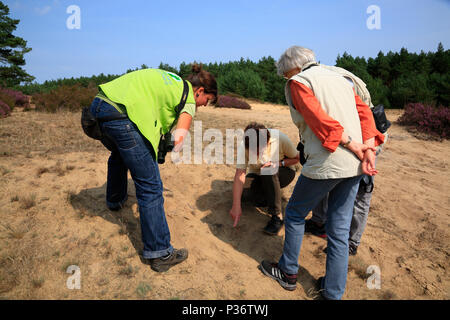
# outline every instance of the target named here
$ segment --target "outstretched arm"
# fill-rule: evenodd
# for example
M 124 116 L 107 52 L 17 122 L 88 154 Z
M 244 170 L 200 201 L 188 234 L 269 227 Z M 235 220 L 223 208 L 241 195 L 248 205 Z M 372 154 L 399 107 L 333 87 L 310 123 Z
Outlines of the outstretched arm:
M 242 214 L 241 203 L 241 199 L 243 191 L 243 187 L 245 183 L 245 179 L 246 171 L 242 169 L 236 169 L 233 186 L 233 203 L 231 211 L 230 209 L 230 214 L 233 220 L 233 227 L 237 227 L 236 226 L 239 221 Z

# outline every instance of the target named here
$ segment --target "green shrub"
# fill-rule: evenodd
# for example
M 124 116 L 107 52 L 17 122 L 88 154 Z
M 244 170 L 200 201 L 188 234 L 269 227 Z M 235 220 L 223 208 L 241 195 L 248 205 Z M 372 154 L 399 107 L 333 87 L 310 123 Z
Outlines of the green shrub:
M 231 70 L 218 79 L 219 92 L 223 93 L 227 93 L 232 92 L 243 96 L 247 98 L 253 98 L 261 100 L 264 100 L 266 95 L 266 89 L 262 80 L 259 75 L 255 72 L 251 70 L 232 68 Z

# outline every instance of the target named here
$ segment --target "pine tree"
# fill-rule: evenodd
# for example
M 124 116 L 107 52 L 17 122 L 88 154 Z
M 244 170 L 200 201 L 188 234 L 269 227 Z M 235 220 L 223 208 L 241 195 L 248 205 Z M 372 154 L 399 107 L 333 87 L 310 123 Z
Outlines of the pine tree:
M 34 80 L 34 77 L 26 73 L 22 67 L 25 63 L 24 55 L 32 50 L 31 48 L 27 48 L 27 42 L 21 38 L 13 35 L 14 30 L 15 31 L 20 20 L 9 18 L 9 8 L 4 3 L 0 1 L 0 80 L 0 84 L 7 87 L 11 87 L 19 84 L 23 82 L 28 83 Z

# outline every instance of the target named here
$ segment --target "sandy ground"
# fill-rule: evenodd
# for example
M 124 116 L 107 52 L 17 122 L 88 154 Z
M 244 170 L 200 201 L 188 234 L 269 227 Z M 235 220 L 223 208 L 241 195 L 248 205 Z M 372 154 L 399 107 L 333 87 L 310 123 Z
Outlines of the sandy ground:
M 262 259 L 277 260 L 282 252 L 284 230 L 277 236 L 264 235 L 262 230 L 269 218 L 265 210 L 244 205 L 242 218 L 238 227 L 233 229 L 229 214 L 234 166 L 213 164 L 193 165 L 167 163 L 160 167 L 164 186 L 165 208 L 174 246 L 189 248 L 189 260 L 163 273 L 155 273 L 138 257 L 142 247 L 137 204 L 133 183 L 129 180 L 129 199 L 121 212 L 110 212 L 105 205 L 105 188 L 108 152 L 99 143 L 84 136 L 79 125 L 79 114 L 66 113 L 44 114 L 33 112 L 14 112 L 10 118 L 0 119 L 0 298 L 9 299 L 311 299 L 310 291 L 316 279 L 324 274 L 326 240 L 305 234 L 299 260 L 298 288 L 292 292 L 285 291 L 274 281 L 262 275 L 257 266 Z M 449 175 L 450 141 L 443 142 L 420 140 L 393 122 L 389 140 L 378 162 L 379 174 L 376 178 L 369 220 L 357 255 L 350 258 L 347 288 L 343 299 L 449 299 L 449 246 L 450 180 Z M 250 121 L 259 121 L 273 128 L 279 128 L 297 144 L 297 130 L 291 121 L 287 107 L 251 102 L 252 110 L 200 108 L 195 120 L 202 120 L 203 130 L 210 128 L 243 128 Z M 66 283 L 71 274 L 65 273 L 69 265 L 78 265 L 81 273 L 81 289 L 68 290 Z M 381 289 L 368 289 L 367 282 L 370 275 L 366 271 L 369 266 L 378 266 L 381 273 Z M 394 122 L 401 112 L 397 110 L 388 110 L 388 118 Z M 282 192 L 287 200 L 293 188 L 294 182 Z

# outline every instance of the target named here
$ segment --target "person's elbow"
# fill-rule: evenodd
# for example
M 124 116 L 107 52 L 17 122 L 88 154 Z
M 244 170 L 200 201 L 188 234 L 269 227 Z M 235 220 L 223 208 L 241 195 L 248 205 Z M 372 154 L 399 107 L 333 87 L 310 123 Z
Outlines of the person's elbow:
M 235 174 L 234 181 L 236 182 L 240 181 L 239 182 L 245 183 L 245 178 L 246 170 L 237 168 Z

